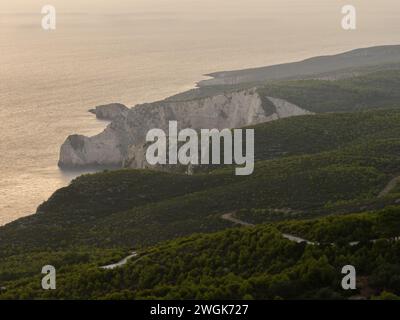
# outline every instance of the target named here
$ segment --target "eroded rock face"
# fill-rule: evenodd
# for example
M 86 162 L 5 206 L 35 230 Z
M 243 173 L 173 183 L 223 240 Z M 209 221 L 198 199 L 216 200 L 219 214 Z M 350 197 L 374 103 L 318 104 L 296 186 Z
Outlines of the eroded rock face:
M 62 146 L 60 152 L 59 166 L 63 168 L 72 168 L 96 166 L 115 166 L 122 165 L 122 154 L 119 145 L 119 137 L 111 130 L 108 127 L 104 132 L 94 137 L 89 138 L 81 135 L 73 135 L 68 137 Z
M 269 97 L 268 96 L 268 100 L 273 104 L 275 108 L 275 112 L 268 118 L 268 121 L 276 120 L 281 118 L 285 118 L 295 116 L 305 115 L 309 114 L 313 114 L 313 112 L 308 111 L 297 106 L 285 100 L 277 98 Z
M 114 103 L 110 104 L 98 106 L 94 109 L 90 109 L 89 112 L 95 114 L 97 119 L 104 120 L 109 120 L 111 121 L 116 119 L 119 117 L 126 117 L 129 111 L 129 108 L 122 104 L 118 103 Z
M 283 100 L 274 98 L 268 98 L 273 107 L 266 108 L 256 88 L 252 88 L 199 99 L 184 101 L 176 101 L 166 100 L 153 103 L 138 105 L 130 109 L 127 113 L 123 112 L 111 122 L 103 132 L 93 137 L 89 137 L 73 135 L 67 138 L 61 148 L 59 166 L 64 167 L 100 166 L 121 165 L 137 168 L 143 168 L 148 167 L 144 156 L 146 148 L 145 138 L 150 129 L 158 128 L 168 132 L 169 121 L 174 120 L 178 122 L 178 130 L 186 128 L 201 129 L 213 129 L 236 128 L 269 121 L 285 117 L 311 113 Z

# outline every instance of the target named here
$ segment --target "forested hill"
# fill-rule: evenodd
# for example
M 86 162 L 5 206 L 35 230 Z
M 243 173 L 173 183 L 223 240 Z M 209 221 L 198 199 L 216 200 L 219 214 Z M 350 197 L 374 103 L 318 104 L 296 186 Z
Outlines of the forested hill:
M 19 220 L 0 228 L 0 284 L 9 289 L 3 295 L 26 294 L 31 286 L 33 298 L 40 294 L 32 289 L 31 284 L 42 265 L 49 264 L 60 266 L 64 277 L 80 277 L 80 270 L 89 267 L 103 287 L 103 277 L 115 280 L 112 274 L 97 269 L 99 265 L 117 261 L 132 250 L 138 250 L 146 254 L 148 247 L 173 239 L 199 233 L 209 233 L 232 227 L 232 222 L 220 218 L 229 211 L 249 222 L 283 224 L 247 230 L 228 231 L 208 236 L 193 236 L 199 246 L 182 251 L 190 253 L 192 249 L 201 258 L 213 253 L 213 241 L 224 243 L 232 242 L 231 249 L 215 248 L 222 255 L 213 262 L 204 259 L 204 269 L 191 272 L 179 262 L 179 267 L 166 267 L 165 285 L 170 287 L 173 275 L 182 273 L 179 286 L 190 282 L 187 277 L 205 277 L 204 285 L 219 284 L 208 270 L 226 270 L 225 278 L 221 278 L 221 290 L 236 278 L 242 287 L 234 297 L 271 298 L 276 297 L 290 298 L 320 295 L 334 297 L 338 291 L 329 285 L 336 278 L 331 271 L 338 266 L 337 255 L 349 255 L 355 259 L 374 259 L 381 245 L 365 243 L 354 252 L 355 248 L 336 252 L 328 247 L 323 250 L 296 245 L 280 238 L 280 232 L 289 232 L 319 241 L 319 234 L 333 235 L 323 241 L 330 241 L 337 235 L 337 242 L 367 239 L 366 235 L 375 238 L 389 238 L 396 235 L 371 226 L 372 217 L 378 216 L 381 209 L 399 203 L 400 190 L 396 185 L 383 196 L 379 195 L 392 179 L 400 175 L 400 110 L 383 110 L 294 117 L 255 126 L 257 159 L 254 174 L 240 177 L 233 174 L 233 168 L 227 167 L 189 176 L 185 175 L 142 170 L 119 170 L 81 176 L 72 182 L 70 186 L 60 189 L 47 201 L 39 207 L 37 214 Z M 134 291 L 131 287 L 108 287 L 79 294 L 72 289 L 73 298 L 104 297 L 112 293 L 117 296 L 158 297 L 172 297 L 170 290 L 157 288 L 150 278 L 159 273 L 158 266 L 164 269 L 162 260 L 150 260 L 154 267 L 148 266 L 149 274 L 143 279 L 133 279 L 132 286 L 137 286 L 137 280 L 147 283 Z M 352 220 L 338 220 L 330 233 L 323 231 L 329 224 L 289 224 L 322 216 L 375 211 L 372 215 L 362 213 L 356 224 L 351 224 Z M 304 268 L 323 268 L 320 275 L 297 284 L 291 279 Z M 387 268 L 398 268 L 392 257 L 396 257 L 397 244 L 382 245 L 388 257 Z M 183 297 L 206 297 L 204 291 L 194 287 L 187 293 L 178 293 Z M 388 220 L 388 227 L 397 232 L 397 206 Z M 272 237 L 260 252 L 254 247 L 256 239 L 267 239 L 270 233 Z M 271 251 L 271 261 L 265 262 L 266 274 L 261 273 L 262 255 Z M 216 289 L 211 291 L 215 297 L 233 297 Z M 275 281 L 289 290 L 285 293 L 274 289 Z M 247 265 L 245 252 L 249 252 L 253 267 Z M 310 266 L 302 265 L 310 254 L 313 258 Z M 383 290 L 378 281 L 374 286 L 377 295 Z M 374 266 L 367 263 L 364 268 L 367 275 Z M 286 255 L 298 258 L 284 262 Z M 398 292 L 394 283 L 389 291 Z M 355 233 L 352 225 L 363 230 Z M 249 239 L 249 248 L 241 238 Z M 313 285 L 305 284 L 315 277 Z M 130 267 L 120 272 L 131 273 Z M 260 288 L 256 289 L 259 280 L 263 283 Z M 227 242 L 215 239 L 227 237 Z M 270 245 L 281 249 L 277 253 Z M 70 298 L 64 290 L 60 294 Z M 182 244 L 188 240 L 176 240 Z
M 321 214 L 337 205 L 352 201 L 365 202 L 375 198 L 390 180 L 399 173 L 400 157 L 400 143 L 397 138 L 400 133 L 400 111 L 381 111 L 375 112 L 352 113 L 297 117 L 256 126 L 256 153 L 257 161 L 254 173 L 247 177 L 234 176 L 232 167 L 190 176 L 141 170 L 121 170 L 82 176 L 58 191 L 46 202 L 39 207 L 37 214 L 14 222 L 0 229 L 1 256 L 6 256 L 19 250 L 69 247 L 75 245 L 92 245 L 111 246 L 115 245 L 140 246 L 196 232 L 214 231 L 226 227 L 227 223 L 219 219 L 222 213 L 234 210 L 257 208 L 289 208 L 300 217 L 306 215 Z
M 262 83 L 256 86 L 261 98 L 274 97 L 285 100 L 317 114 L 293 117 L 255 125 L 255 170 L 251 176 L 235 176 L 233 166 L 202 166 L 194 168 L 194 175 L 143 170 L 120 170 L 80 176 L 68 186 L 57 191 L 39 207 L 36 214 L 20 219 L 0 228 L 0 297 L 38 298 L 47 296 L 37 290 L 37 281 L 42 265 L 55 265 L 61 273 L 60 291 L 50 293 L 59 298 L 270 298 L 347 297 L 337 288 L 338 266 L 346 262 L 358 264 L 363 278 L 361 295 L 370 298 L 376 295 L 390 296 L 400 293 L 398 247 L 398 242 L 391 239 L 400 235 L 399 215 L 400 195 L 400 93 L 400 70 L 376 71 L 349 79 L 331 80 L 304 80 Z M 98 267 L 130 255 L 133 249 L 140 253 L 137 259 L 120 270 L 104 271 Z M 265 225 L 244 229 L 233 229 L 233 222 L 222 218 L 226 213 L 250 223 Z M 283 237 L 284 232 L 321 244 L 316 246 L 291 242 Z M 81 279 L 92 279 L 90 284 Z
M 400 227 L 400 208 L 393 207 L 378 212 L 323 218 L 307 221 L 287 222 L 251 227 L 235 228 L 212 234 L 199 234 L 165 243 L 148 249 L 142 250 L 124 266 L 111 270 L 100 269 L 98 263 L 80 258 L 82 262 L 69 265 L 65 263 L 58 276 L 57 291 L 45 291 L 40 288 L 40 276 L 35 276 L 8 283 L 8 287 L 0 296 L 4 299 L 14 298 L 77 299 L 311 299 L 344 299 L 356 296 L 364 298 L 399 299 L 400 287 L 399 277 L 400 267 L 400 242 L 393 239 Z M 341 267 L 349 264 L 357 267 L 357 290 L 344 291 L 341 287 Z M 312 245 L 287 240 L 282 236 L 282 232 L 296 232 L 320 242 Z M 360 237 L 361 242 L 351 246 L 347 241 L 354 239 Z M 78 253 L 72 256 L 79 261 Z
M 269 83 L 259 87 L 259 93 L 263 96 L 271 96 L 284 99 L 301 107 L 309 111 L 318 113 L 331 112 L 344 112 L 357 111 L 371 109 L 397 108 L 400 95 L 398 90 L 400 83 L 400 70 L 393 70 L 379 71 L 352 77 L 347 79 L 331 80 L 305 80 L 274 82 Z
M 378 65 L 382 67 L 400 62 L 399 58 L 400 48 L 399 44 L 366 48 L 362 48 L 335 55 L 315 57 L 297 62 L 269 66 L 265 67 L 241 70 L 218 72 L 208 75 L 215 78 L 202 81 L 199 84 L 200 87 L 206 87 L 224 84 L 237 85 L 252 82 L 261 82 L 271 80 L 304 78 L 329 77 L 335 76 L 344 77 L 351 75 L 353 73 L 359 73 L 366 69 L 373 68 Z

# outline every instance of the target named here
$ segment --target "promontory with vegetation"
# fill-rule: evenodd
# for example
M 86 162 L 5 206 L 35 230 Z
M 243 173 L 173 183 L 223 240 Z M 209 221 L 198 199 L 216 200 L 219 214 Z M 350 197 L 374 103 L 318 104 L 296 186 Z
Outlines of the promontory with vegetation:
M 121 105 L 112 105 L 113 113 L 103 107 L 91 111 L 99 117 L 112 120 L 106 131 L 96 137 L 71 136 L 64 145 L 63 159 L 76 159 L 67 165 L 107 164 L 120 165 L 121 169 L 83 175 L 55 193 L 37 209 L 36 214 L 20 219 L 0 228 L 0 299 L 356 299 L 398 299 L 400 295 L 400 120 L 400 46 L 388 46 L 358 50 L 330 58 L 316 58 L 299 65 L 264 68 L 248 71 L 215 74 L 214 81 L 201 83 L 199 88 L 162 101 L 128 109 Z M 196 128 L 246 127 L 255 129 L 255 169 L 251 176 L 235 176 L 233 166 L 198 166 L 190 176 L 183 170 L 159 170 L 128 161 L 143 130 L 169 119 L 187 121 L 183 124 Z M 57 269 L 57 290 L 41 289 L 41 267 L 52 264 Z M 357 289 L 343 291 L 341 267 L 352 264 L 357 270 Z M 92 152 L 97 143 L 107 148 L 107 157 Z M 200 117 L 205 111 L 219 115 L 209 122 Z M 282 70 L 282 77 L 272 76 L 276 70 Z M 141 116 L 143 128 L 134 120 Z M 106 157 L 114 163 L 100 163 Z M 101 144 L 103 137 L 109 144 Z

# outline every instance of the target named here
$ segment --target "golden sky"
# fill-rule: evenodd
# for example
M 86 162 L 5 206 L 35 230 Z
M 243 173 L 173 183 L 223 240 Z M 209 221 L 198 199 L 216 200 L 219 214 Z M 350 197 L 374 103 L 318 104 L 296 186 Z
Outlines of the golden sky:
M 323 11 L 328 8 L 336 8 L 346 4 L 352 4 L 361 10 L 380 13 L 389 12 L 400 10 L 400 2 L 397 0 L 286 0 L 0 0 L 0 12 L 9 12 L 32 13 L 38 12 L 43 5 L 50 4 L 55 6 L 61 12 L 109 13 L 130 13 L 147 11 L 154 12 L 179 12 L 204 13 L 211 14 L 221 12 L 252 14 L 256 15 L 272 13 L 279 9 L 285 9 L 292 12 L 297 7 L 310 7 L 310 10 Z

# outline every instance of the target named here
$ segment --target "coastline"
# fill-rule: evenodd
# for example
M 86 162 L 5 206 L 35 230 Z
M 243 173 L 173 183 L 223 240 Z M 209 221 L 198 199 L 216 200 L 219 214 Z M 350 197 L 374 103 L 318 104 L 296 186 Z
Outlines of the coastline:
M 255 68 L 245 69 L 230 71 L 222 71 L 206 74 L 200 77 L 199 81 L 186 86 L 184 91 L 180 91 L 159 101 L 158 102 L 163 102 L 168 101 L 172 102 L 177 101 L 186 95 L 190 95 L 194 92 L 194 100 L 199 98 L 205 90 L 205 96 L 209 95 L 208 89 L 213 90 L 214 84 L 208 85 L 201 85 L 210 81 L 218 81 L 225 78 L 227 75 L 254 72 L 257 74 L 261 71 L 270 70 L 270 69 L 285 66 L 291 66 L 294 64 L 310 63 L 310 61 L 318 61 L 322 57 L 315 57 L 296 62 L 286 63 L 268 66 L 263 66 Z M 105 165 L 95 166 L 91 165 L 76 167 L 70 166 L 72 167 L 65 166 L 61 171 L 69 173 L 76 173 L 80 175 L 84 174 L 98 172 L 107 169 L 118 169 L 122 167 L 122 162 L 117 165 Z M 383 53 L 389 55 L 389 63 L 392 55 L 392 51 L 396 53 L 400 46 L 387 45 L 389 46 L 381 46 L 364 49 L 356 49 L 336 55 L 323 56 L 322 58 L 330 58 L 338 56 L 342 57 L 354 54 L 360 52 L 360 50 L 371 50 L 376 51 L 383 50 Z M 18 217 L 17 219 L 7 222 L 3 226 L 19 219 Z M 94 118 L 98 121 L 105 122 L 104 120 Z M 158 101 L 145 104 L 147 105 L 156 103 Z M 58 190 L 59 189 L 54 189 L 52 194 Z M 241 86 L 245 85 L 239 82 L 238 82 Z M 131 108 L 135 108 L 137 105 Z M 86 112 L 91 112 L 90 110 Z M 22 216 L 26 217 L 27 215 Z
M 61 188 L 66 187 L 71 183 L 71 181 L 83 175 L 88 174 L 93 174 L 107 170 L 115 170 L 122 169 L 122 162 L 120 166 L 110 165 L 112 166 L 95 166 L 89 165 L 85 167 L 79 167 L 61 168 L 57 166 L 55 162 L 54 167 L 55 172 L 59 172 L 66 180 L 67 182 L 60 186 L 53 189 L 48 197 L 43 200 L 39 200 L 34 207 L 34 212 L 31 211 L 30 213 L 19 215 L 11 220 L 5 220 L 4 222 L 0 222 L 0 228 L 7 226 L 13 223 L 22 219 L 28 218 L 36 214 L 38 209 L 43 201 L 47 201 L 51 196 Z M 96 105 L 83 112 L 85 116 L 89 115 L 92 120 L 91 121 L 105 125 L 98 131 L 93 133 L 94 136 L 102 132 L 111 122 L 111 120 L 98 118 L 97 119 L 96 115 L 91 111 L 98 106 Z M 163 101 L 168 98 L 177 95 L 193 90 L 198 89 L 196 80 L 195 82 L 186 85 L 176 90 L 176 93 L 169 95 L 161 100 L 155 100 L 149 103 L 153 103 L 159 101 Z M 200 76 L 201 81 L 206 79 L 206 76 Z M 136 107 L 133 106 L 129 108 Z

